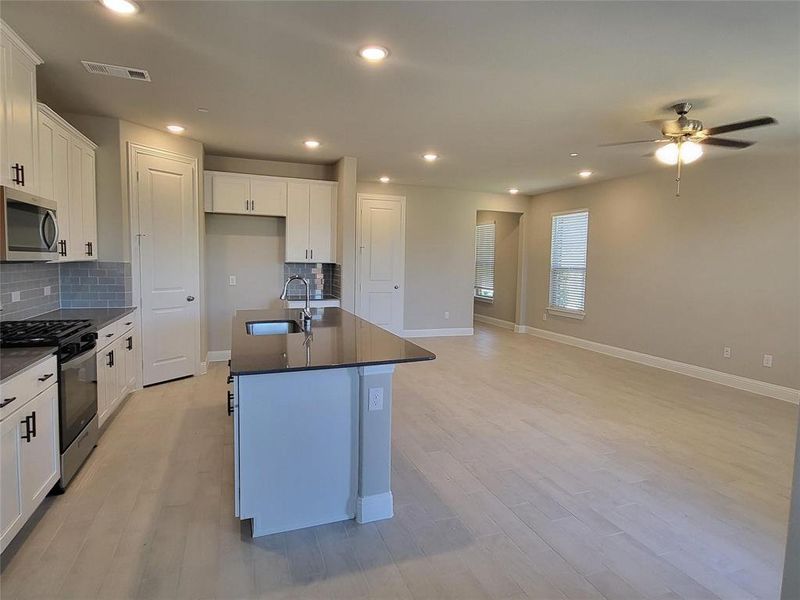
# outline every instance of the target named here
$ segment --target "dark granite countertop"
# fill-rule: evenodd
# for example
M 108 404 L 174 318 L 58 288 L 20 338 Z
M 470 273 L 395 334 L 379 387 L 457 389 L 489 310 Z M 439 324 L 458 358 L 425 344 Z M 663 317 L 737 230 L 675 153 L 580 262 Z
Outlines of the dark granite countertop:
M 247 333 L 246 323 L 253 321 L 297 320 L 298 309 L 258 310 L 247 310 L 237 311 L 233 319 L 231 362 L 231 374 L 240 375 L 341 368 L 432 360 L 436 358 L 433 353 L 339 308 L 312 309 L 313 318 L 311 335 L 300 333 L 255 336 Z
M 39 315 L 25 320 L 91 320 L 98 330 L 107 325 L 135 311 L 137 307 L 122 307 L 120 308 L 62 308 Z
M 56 352 L 56 347 L 39 346 L 41 347 L 9 348 L 0 348 L 0 382 L 4 381 L 9 378 L 36 363 L 43 358 Z

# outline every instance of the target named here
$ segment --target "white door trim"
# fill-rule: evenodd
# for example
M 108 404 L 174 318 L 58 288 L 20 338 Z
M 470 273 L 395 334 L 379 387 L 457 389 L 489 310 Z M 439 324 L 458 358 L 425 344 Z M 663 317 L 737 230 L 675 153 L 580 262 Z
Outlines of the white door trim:
M 198 280 L 201 284 L 197 292 L 198 302 L 198 318 L 195 325 L 195 341 L 196 346 L 194 376 L 203 373 L 203 357 L 201 357 L 201 326 L 205 297 L 200 270 L 201 244 L 201 238 L 199 230 L 199 213 L 201 208 L 199 204 L 199 183 L 198 159 L 194 157 L 142 145 L 127 141 L 127 164 L 129 216 L 130 222 L 130 244 L 132 291 L 132 300 L 139 310 L 141 316 L 142 303 L 141 298 L 141 268 L 137 233 L 139 229 L 139 217 L 136 187 L 138 183 L 135 175 L 138 171 L 137 166 L 137 157 L 143 155 L 169 159 L 192 166 L 193 199 L 196 209 L 194 213 L 194 225 L 197 232 Z M 143 371 L 144 356 L 140 357 Z M 142 337 L 144 332 L 142 327 Z
M 361 231 L 362 220 L 361 216 L 362 212 L 363 200 L 370 199 L 398 202 L 401 207 L 401 253 L 403 261 L 400 277 L 400 285 L 403 292 L 402 296 L 403 300 L 403 323 L 398 335 L 402 333 L 404 329 L 405 291 L 405 267 L 406 257 L 405 248 L 406 226 L 406 196 L 369 193 L 357 193 L 356 216 L 356 250 L 355 287 L 355 301 L 354 306 L 356 315 L 361 316 L 360 298 L 361 296 L 361 261 L 362 229 Z

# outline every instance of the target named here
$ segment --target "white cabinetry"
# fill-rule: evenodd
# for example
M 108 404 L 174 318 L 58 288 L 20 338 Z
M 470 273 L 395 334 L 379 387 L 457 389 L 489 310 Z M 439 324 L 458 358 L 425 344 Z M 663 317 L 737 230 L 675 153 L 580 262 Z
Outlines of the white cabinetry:
M 79 261 L 96 260 L 97 248 L 95 155 L 96 145 L 41 102 L 38 106 L 38 147 L 40 183 L 39 196 L 56 201 L 59 224 L 59 261 Z
M 288 189 L 286 233 L 286 262 L 329 263 L 335 262 L 336 202 L 336 184 L 329 182 L 319 182 L 300 181 L 290 183 Z
M 58 410 L 58 394 L 56 358 L 52 355 L 2 384 L 0 392 L 5 410 L 0 421 L 0 459 L 2 463 L 0 473 L 0 550 L 4 549 L 35 510 L 60 477 L 60 464 Z M 38 376 L 44 369 L 51 375 L 43 381 L 38 377 L 31 378 L 31 372 Z
M 264 216 L 286 216 L 286 204 L 287 184 L 285 179 L 272 177 L 230 173 L 225 173 L 206 171 L 205 176 L 205 194 L 206 212 L 233 214 L 246 214 Z
M 28 191 L 36 194 L 38 190 L 37 155 L 38 136 L 37 132 L 36 73 L 36 66 L 44 61 L 27 46 L 5 22 L 0 21 L 0 105 L 0 184 Z
M 98 332 L 97 370 L 98 398 L 98 423 L 101 427 L 118 407 L 123 399 L 139 386 L 141 368 L 139 328 L 134 314 L 125 317 L 105 327 Z

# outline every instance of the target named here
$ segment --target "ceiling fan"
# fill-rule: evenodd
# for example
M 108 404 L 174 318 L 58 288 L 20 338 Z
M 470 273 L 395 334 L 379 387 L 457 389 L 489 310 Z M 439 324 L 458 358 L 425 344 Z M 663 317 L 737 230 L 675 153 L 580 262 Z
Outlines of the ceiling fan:
M 669 107 L 679 115 L 677 119 L 660 122 L 661 138 L 605 144 L 600 146 L 613 146 L 644 143 L 653 143 L 664 144 L 653 153 L 645 156 L 654 156 L 661 162 L 671 165 L 677 165 L 676 196 L 680 196 L 681 166 L 695 161 L 703 155 L 702 145 L 710 145 L 733 149 L 747 148 L 756 142 L 714 137 L 718 135 L 777 123 L 775 119 L 767 116 L 715 127 L 705 128 L 700 120 L 688 118 L 687 115 L 693 105 L 688 102 L 681 102 Z

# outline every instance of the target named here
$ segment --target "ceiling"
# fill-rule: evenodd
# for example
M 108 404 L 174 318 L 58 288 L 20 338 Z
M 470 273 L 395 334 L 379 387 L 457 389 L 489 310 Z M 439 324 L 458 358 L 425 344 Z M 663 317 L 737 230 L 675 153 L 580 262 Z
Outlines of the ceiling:
M 516 186 L 526 194 L 578 184 L 577 170 L 591 168 L 600 179 L 663 167 L 641 155 L 653 149 L 645 145 L 598 149 L 598 143 L 650 137 L 658 132 L 644 121 L 670 116 L 663 107 L 682 99 L 697 101 L 692 116 L 711 126 L 763 115 L 775 116 L 780 124 L 727 136 L 759 141 L 755 147 L 734 152 L 771 153 L 797 146 L 800 133 L 800 4 L 792 2 L 521 2 L 140 2 L 143 11 L 129 18 L 110 13 L 97 2 L 23 2 L 3 0 L 2 16 L 44 59 L 39 78 L 40 98 L 58 110 L 112 116 L 159 128 L 173 121 L 187 126 L 186 135 L 203 142 L 207 153 L 302 162 L 332 162 L 345 155 L 359 158 L 359 180 L 388 175 L 396 182 L 498 192 Z M 87 74 L 79 61 L 83 59 L 148 69 L 152 84 Z M 356 56 L 357 47 L 370 42 L 389 46 L 392 55 L 383 65 L 370 65 Z M 442 155 L 437 163 L 427 164 L 419 156 L 430 149 Z M 303 148 L 303 139 L 318 138 L 323 145 L 314 152 Z M 726 149 L 708 148 L 705 160 L 734 153 Z

